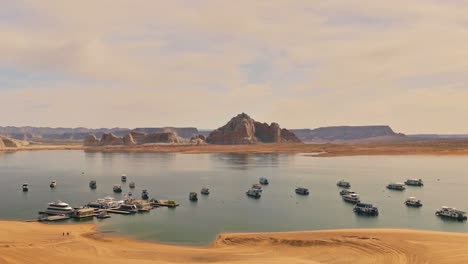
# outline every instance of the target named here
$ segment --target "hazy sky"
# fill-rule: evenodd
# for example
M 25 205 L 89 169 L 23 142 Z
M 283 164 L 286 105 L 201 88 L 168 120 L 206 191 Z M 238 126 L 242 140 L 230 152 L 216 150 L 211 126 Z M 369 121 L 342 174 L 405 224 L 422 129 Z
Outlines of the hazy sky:
M 200 128 L 215 128 L 222 125 L 233 115 L 244 111 L 258 121 L 277 122 L 283 127 L 296 128 L 342 125 L 363 125 L 386 124 L 402 133 L 468 133 L 468 1 L 444 0 L 385 0 L 336 1 L 302 0 L 214 1 L 186 0 L 182 1 L 132 0 L 54 1 L 50 0 L 22 1 L 0 0 L 0 126 L 15 125 L 86 127 L 193 126 Z

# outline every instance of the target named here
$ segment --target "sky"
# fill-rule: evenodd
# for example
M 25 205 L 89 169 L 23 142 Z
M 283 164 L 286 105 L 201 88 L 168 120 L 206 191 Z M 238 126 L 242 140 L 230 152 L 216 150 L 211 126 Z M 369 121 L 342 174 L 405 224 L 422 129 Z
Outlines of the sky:
M 468 0 L 397 0 L 391 1 L 369 0 L 302 0 L 214 1 L 192 0 L 101 0 L 97 1 L 29 0 L 0 0 L 0 126 L 101 127 L 129 127 L 192 126 L 200 128 L 215 128 L 223 125 L 234 115 L 245 112 L 258 121 L 275 122 L 286 128 L 310 128 L 341 125 L 390 125 L 395 131 L 406 133 L 468 133 Z

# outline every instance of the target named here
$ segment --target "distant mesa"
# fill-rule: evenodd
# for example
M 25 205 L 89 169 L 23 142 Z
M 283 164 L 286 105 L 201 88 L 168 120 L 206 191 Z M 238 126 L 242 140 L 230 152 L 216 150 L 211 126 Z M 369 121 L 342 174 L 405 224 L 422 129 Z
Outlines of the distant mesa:
M 291 131 L 295 133 L 303 142 L 345 141 L 358 140 L 373 138 L 390 138 L 403 137 L 406 135 L 399 133 L 395 133 L 390 127 L 385 125 L 379 126 L 344 126 L 324 127 L 313 129 L 292 129 Z
M 95 135 L 88 135 L 85 139 L 83 144 L 86 146 L 98 146 L 121 145 L 139 145 L 155 143 L 181 143 L 182 139 L 174 132 L 149 133 L 133 131 L 122 137 L 117 136 L 112 133 L 104 133 L 99 141 Z
M 12 139 L 8 137 L 2 136 L 0 136 L 0 149 L 11 148 L 17 148 L 24 145 L 28 145 L 30 143 L 25 141 L 20 141 Z
M 206 142 L 212 144 L 233 145 L 244 144 L 267 143 L 297 142 L 301 142 L 299 138 L 292 132 L 285 129 L 281 129 L 278 123 L 271 123 L 270 125 L 256 121 L 246 114 L 242 113 L 233 118 L 225 125 L 211 132 L 206 139 Z

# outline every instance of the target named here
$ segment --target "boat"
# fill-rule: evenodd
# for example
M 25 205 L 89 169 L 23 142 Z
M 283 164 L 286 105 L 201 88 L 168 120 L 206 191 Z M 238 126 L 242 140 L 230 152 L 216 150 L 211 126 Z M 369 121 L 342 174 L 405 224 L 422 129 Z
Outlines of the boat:
M 121 193 L 122 191 L 121 185 L 117 184 L 115 184 L 113 188 L 113 191 L 117 193 Z
M 145 200 L 149 198 L 149 194 L 147 190 L 145 189 L 143 190 L 142 191 L 142 195 L 141 193 L 142 199 L 144 199 Z
M 97 184 L 95 180 L 91 180 L 93 181 L 90 181 L 89 186 L 91 189 L 96 189 L 97 188 Z
M 74 209 L 73 208 L 69 206 L 69 204 L 60 201 L 56 201 L 58 202 L 49 203 L 47 208 L 46 213 L 57 214 L 68 214 L 72 213 Z
M 347 194 L 342 196 L 342 199 L 347 202 L 354 203 L 360 203 L 360 199 L 359 195 L 355 193 L 350 193 L 352 194 Z
M 120 211 L 124 211 L 132 213 L 134 213 L 138 212 L 138 209 L 136 205 L 132 204 L 124 204 L 126 203 L 122 204 L 115 210 Z
M 112 197 L 108 196 L 100 199 L 98 199 L 94 202 L 91 202 L 86 206 L 98 209 L 103 209 L 116 208 L 120 206 L 123 202 L 124 201 L 117 201 Z
M 387 188 L 393 190 L 405 190 L 406 188 L 404 184 L 405 183 L 391 183 L 387 185 Z
M 309 190 L 306 188 L 301 187 L 297 187 L 295 190 L 296 194 L 303 195 L 309 195 Z
M 247 196 L 253 197 L 256 198 L 260 198 L 261 196 L 261 190 L 252 188 L 250 189 L 246 192 Z
M 350 189 L 343 189 L 338 193 L 343 196 L 343 195 L 354 194 L 355 192 Z
M 201 194 L 205 195 L 209 195 L 210 193 L 209 188 L 205 188 L 205 187 L 201 189 Z
M 57 184 L 57 183 L 54 179 L 52 182 L 51 180 L 50 187 L 51 188 L 55 188 Z
M 251 189 L 255 189 L 259 191 L 260 192 L 264 191 L 263 190 L 261 185 L 259 184 L 253 184 L 251 188 Z
M 197 201 L 198 199 L 197 193 L 195 192 L 190 192 L 189 195 L 189 200 L 193 201 Z
M 351 186 L 349 182 L 342 180 L 340 180 L 337 184 L 337 186 L 344 188 L 350 188 Z
M 379 213 L 378 208 L 373 206 L 372 204 L 364 203 L 357 203 L 354 208 L 353 211 L 358 214 L 360 214 L 372 216 L 377 216 Z
M 100 219 L 110 218 L 111 217 L 106 211 L 104 211 L 100 213 L 96 216 L 99 220 Z
M 122 174 L 121 176 L 121 180 L 122 182 L 126 182 L 127 180 L 127 175 L 126 174 Z
M 24 183 L 22 186 L 22 191 L 24 192 L 28 192 L 29 188 L 29 187 L 28 183 Z
M 259 179 L 259 183 L 263 185 L 268 185 L 269 183 L 268 179 L 264 177 L 262 177 Z
M 421 200 L 420 200 L 415 197 L 410 197 L 406 199 L 405 204 L 408 206 L 417 207 L 421 207 L 422 205 L 422 204 Z
M 441 209 L 437 210 L 435 214 L 438 216 L 455 219 L 458 220 L 467 220 L 466 212 L 458 210 L 455 208 L 454 208 L 443 206 Z
M 407 179 L 405 182 L 406 185 L 415 186 L 422 186 L 424 185 L 422 179 Z
M 129 184 L 129 188 L 133 188 L 131 189 L 135 188 L 135 183 L 134 182 L 130 182 Z

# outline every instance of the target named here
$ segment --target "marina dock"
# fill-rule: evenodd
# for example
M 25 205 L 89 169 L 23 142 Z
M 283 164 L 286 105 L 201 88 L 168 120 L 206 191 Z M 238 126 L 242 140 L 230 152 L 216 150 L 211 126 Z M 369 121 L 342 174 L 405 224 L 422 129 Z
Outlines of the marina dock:
M 52 216 L 43 217 L 45 218 L 41 218 L 37 221 L 56 221 L 70 219 L 70 217 L 66 215 L 50 215 Z

